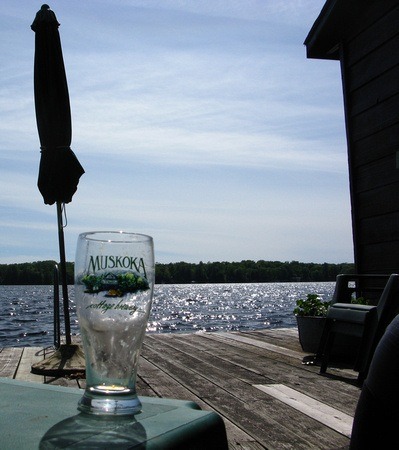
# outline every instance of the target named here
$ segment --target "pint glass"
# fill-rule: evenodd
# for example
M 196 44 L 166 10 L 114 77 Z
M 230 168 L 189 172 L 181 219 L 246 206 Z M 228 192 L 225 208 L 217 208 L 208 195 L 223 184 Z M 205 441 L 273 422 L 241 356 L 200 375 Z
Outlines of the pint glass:
M 141 405 L 136 393 L 136 378 L 139 356 L 151 308 L 155 275 L 153 243 L 152 237 L 140 234 L 120 232 L 89 232 L 79 235 L 75 261 L 75 298 L 78 319 L 86 362 L 86 388 L 83 396 L 79 402 L 78 409 L 86 413 L 121 415 L 134 414 L 140 411 Z

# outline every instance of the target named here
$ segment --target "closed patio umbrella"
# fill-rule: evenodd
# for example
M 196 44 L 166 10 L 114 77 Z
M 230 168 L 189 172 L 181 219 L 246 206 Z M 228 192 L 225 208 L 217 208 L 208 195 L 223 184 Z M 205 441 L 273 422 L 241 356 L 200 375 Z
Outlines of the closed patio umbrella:
M 71 117 L 68 89 L 58 28 L 59 24 L 54 13 L 48 5 L 43 5 L 37 14 L 31 27 L 35 34 L 34 83 L 36 117 L 41 149 L 41 154 L 38 181 L 38 187 L 43 197 L 45 204 L 57 204 L 57 210 L 61 281 L 62 283 L 66 344 L 71 344 L 69 308 L 66 274 L 63 214 L 66 203 L 71 202 L 81 176 L 85 171 L 70 147 L 72 134 Z

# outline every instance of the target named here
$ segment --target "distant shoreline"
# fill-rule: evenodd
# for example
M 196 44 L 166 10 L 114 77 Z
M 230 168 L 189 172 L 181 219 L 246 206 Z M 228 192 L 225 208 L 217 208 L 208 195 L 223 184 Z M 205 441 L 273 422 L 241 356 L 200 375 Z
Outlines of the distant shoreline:
M 341 273 L 353 273 L 355 269 L 354 263 L 342 263 L 338 264 L 328 263 L 303 263 L 296 261 L 285 262 L 260 260 L 258 261 L 244 260 L 240 262 L 211 262 L 189 263 L 183 262 L 160 264 L 156 263 L 156 284 L 190 284 L 195 283 L 199 284 L 212 283 L 265 283 L 288 282 L 322 282 L 335 281 L 337 275 Z M 53 285 L 54 266 L 58 263 L 54 261 L 39 261 L 30 263 L 6 264 L 0 264 L 0 285 Z M 73 285 L 74 264 L 67 261 L 67 284 Z

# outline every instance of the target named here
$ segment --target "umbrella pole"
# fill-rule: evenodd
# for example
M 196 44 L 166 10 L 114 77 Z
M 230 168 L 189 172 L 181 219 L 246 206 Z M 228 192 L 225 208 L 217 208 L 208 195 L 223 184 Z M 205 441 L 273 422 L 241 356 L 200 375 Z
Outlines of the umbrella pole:
M 66 272 L 66 265 L 65 248 L 63 227 L 62 212 L 62 206 L 60 201 L 56 201 L 57 209 L 58 230 L 59 240 L 60 262 L 60 268 L 62 285 L 63 299 L 64 319 L 65 325 L 66 345 L 70 345 L 71 343 L 70 318 L 69 311 L 69 305 L 68 292 Z

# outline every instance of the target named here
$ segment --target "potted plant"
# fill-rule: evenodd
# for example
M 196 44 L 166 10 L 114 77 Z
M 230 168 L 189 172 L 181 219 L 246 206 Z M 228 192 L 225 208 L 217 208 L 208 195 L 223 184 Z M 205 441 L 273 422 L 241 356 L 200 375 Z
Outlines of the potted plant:
M 316 294 L 308 294 L 306 299 L 297 299 L 294 311 L 293 311 L 296 317 L 300 343 L 303 351 L 311 353 L 316 353 L 318 349 L 319 344 L 325 324 L 327 311 L 331 301 L 324 301 Z
M 293 311 L 296 317 L 300 343 L 303 351 L 311 353 L 317 353 L 320 341 L 326 320 L 327 310 L 331 303 L 330 301 L 324 301 L 316 294 L 308 294 L 306 299 L 300 299 L 296 301 L 296 307 Z M 352 357 L 356 352 L 358 345 L 358 338 L 353 338 L 349 340 L 346 337 L 338 336 L 333 354 L 346 357 Z M 353 297 L 351 300 L 351 304 L 362 304 L 366 305 L 370 304 L 369 300 L 362 297 L 357 298 Z

